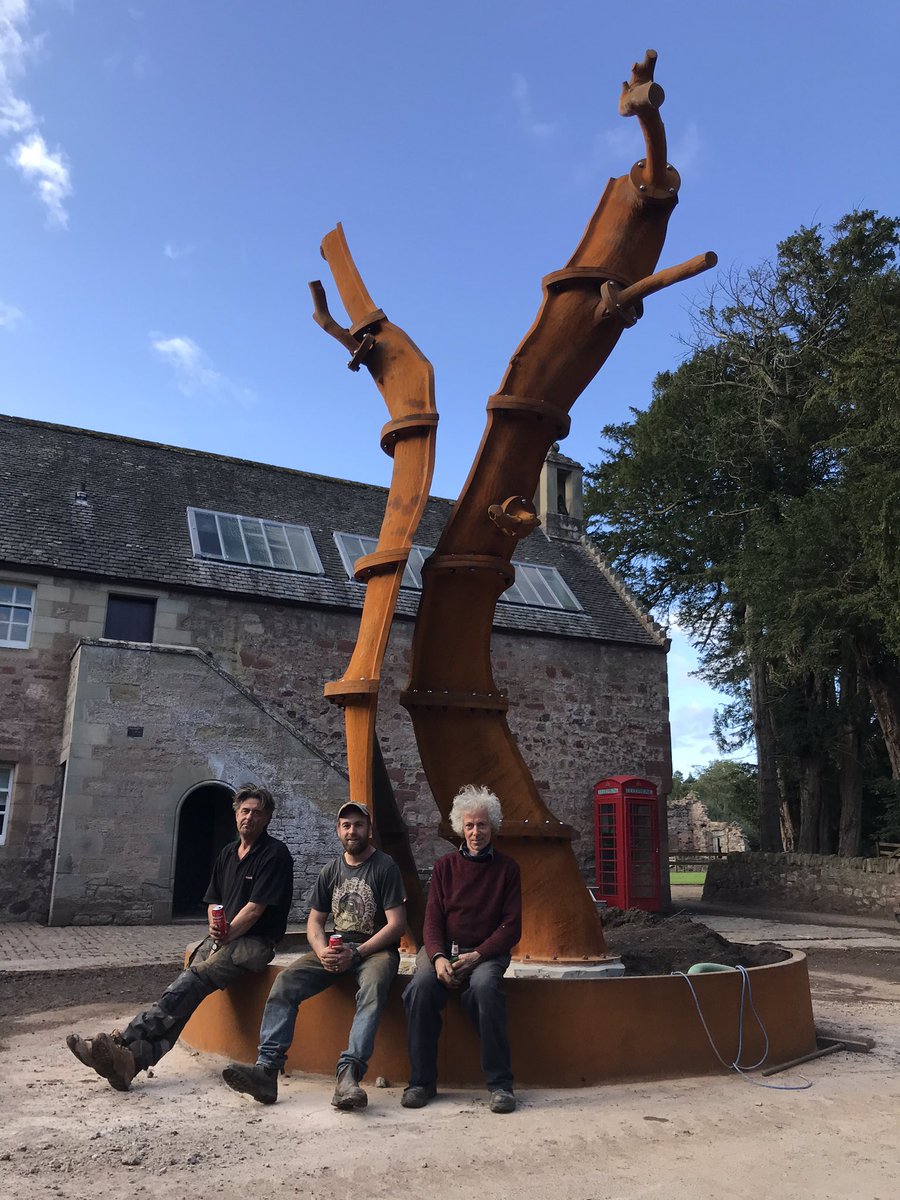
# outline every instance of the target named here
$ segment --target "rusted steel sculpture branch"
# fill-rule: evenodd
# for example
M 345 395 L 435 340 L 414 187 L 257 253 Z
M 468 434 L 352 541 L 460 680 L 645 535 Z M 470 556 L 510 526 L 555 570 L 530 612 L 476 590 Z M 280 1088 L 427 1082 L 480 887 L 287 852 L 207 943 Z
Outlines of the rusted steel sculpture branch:
M 498 392 L 488 400 L 486 428 L 471 471 L 435 551 L 423 567 L 423 589 L 415 631 L 409 685 L 400 700 L 410 711 L 425 772 L 444 820 L 442 833 L 450 834 L 446 820 L 454 793 L 465 783 L 487 784 L 500 796 L 505 812 L 499 845 L 519 861 L 523 879 L 523 933 L 517 956 L 541 960 L 592 960 L 605 950 L 601 928 L 571 848 L 572 829 L 558 821 L 544 804 L 507 723 L 508 702 L 493 679 L 489 652 L 495 603 L 515 577 L 510 561 L 517 542 L 537 524 L 531 502 L 549 446 L 569 431 L 569 409 L 606 360 L 624 328 L 642 315 L 642 296 L 714 264 L 715 256 L 702 256 L 679 268 L 653 275 L 677 195 L 680 179 L 666 159 L 666 135 L 657 109 L 665 96 L 653 79 L 656 54 L 650 50 L 623 89 L 619 111 L 639 118 L 648 153 L 627 175 L 610 181 L 569 264 L 544 278 L 544 296 L 535 321 L 514 354 Z
M 404 824 L 387 781 L 375 730 L 380 673 L 402 577 L 427 498 L 433 473 L 437 421 L 432 366 L 411 339 L 374 305 L 351 256 L 340 224 L 322 240 L 322 255 L 327 261 L 352 324 L 348 330 L 339 325 L 329 313 L 322 283 L 310 283 L 314 304 L 314 320 L 352 355 L 348 366 L 357 371 L 364 364 L 382 394 L 391 419 L 381 432 L 381 448 L 393 458 L 392 478 L 376 551 L 355 562 L 354 579 L 367 585 L 357 643 L 343 678 L 325 685 L 325 696 L 344 708 L 351 799 L 367 804 L 374 815 L 377 839 L 400 864 L 407 890 L 410 927 L 415 938 L 420 933 L 422 908 L 421 891 Z

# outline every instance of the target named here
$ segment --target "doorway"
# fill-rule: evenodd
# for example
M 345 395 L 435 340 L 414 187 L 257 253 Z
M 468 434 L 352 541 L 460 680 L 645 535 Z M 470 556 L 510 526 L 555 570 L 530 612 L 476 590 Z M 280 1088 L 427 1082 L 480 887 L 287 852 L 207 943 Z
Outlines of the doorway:
M 214 862 L 220 850 L 237 836 L 232 804 L 235 792 L 229 786 L 219 783 L 207 783 L 194 788 L 183 800 L 178 818 L 172 912 L 173 920 L 204 920 L 206 908 L 203 898 L 209 883 Z

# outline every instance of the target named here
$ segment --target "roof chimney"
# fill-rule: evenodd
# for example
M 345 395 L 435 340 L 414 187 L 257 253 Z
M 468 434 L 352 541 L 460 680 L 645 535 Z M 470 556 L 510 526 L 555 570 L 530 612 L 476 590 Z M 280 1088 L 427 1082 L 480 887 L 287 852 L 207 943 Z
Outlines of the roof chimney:
M 582 475 L 583 469 L 579 463 L 560 453 L 559 444 L 554 443 L 547 456 L 541 473 L 535 498 L 535 508 L 549 537 L 569 541 L 581 541 L 584 530 Z

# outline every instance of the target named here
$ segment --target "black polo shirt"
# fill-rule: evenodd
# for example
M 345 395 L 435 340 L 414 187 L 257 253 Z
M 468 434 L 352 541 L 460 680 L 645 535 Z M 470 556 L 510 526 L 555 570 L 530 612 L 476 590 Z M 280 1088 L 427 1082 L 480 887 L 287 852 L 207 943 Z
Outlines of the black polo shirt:
M 293 894 L 293 859 L 285 844 L 263 832 L 243 859 L 238 858 L 239 839 L 227 845 L 218 855 L 204 900 L 208 904 L 223 904 L 229 923 L 248 902 L 266 905 L 265 910 L 248 932 L 255 936 L 270 938 L 277 943 L 284 935 Z

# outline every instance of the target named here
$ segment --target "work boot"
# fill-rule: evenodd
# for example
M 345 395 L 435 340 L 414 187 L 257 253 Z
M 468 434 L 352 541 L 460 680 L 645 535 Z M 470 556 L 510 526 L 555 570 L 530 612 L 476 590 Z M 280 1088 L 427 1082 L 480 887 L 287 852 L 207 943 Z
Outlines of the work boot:
M 92 1041 L 92 1053 L 94 1061 L 94 1069 L 104 1076 L 115 1090 L 124 1092 L 130 1090 L 131 1082 L 138 1071 L 133 1054 L 129 1047 L 115 1034 L 99 1033 Z
M 90 1068 L 105 1078 L 104 1074 L 98 1065 L 94 1052 L 94 1043 L 97 1039 L 85 1039 L 74 1033 L 70 1033 L 65 1040 L 69 1049 L 81 1063 Z
M 274 1104 L 277 1100 L 277 1086 L 278 1068 L 260 1065 L 248 1066 L 241 1064 L 231 1064 L 223 1070 L 222 1075 L 224 1080 L 233 1090 L 247 1094 L 259 1102 L 265 1104 Z
M 401 1099 L 401 1106 L 411 1109 L 422 1108 L 436 1095 L 436 1084 L 428 1085 L 410 1085 L 404 1089 Z
M 331 1102 L 332 1106 L 343 1111 L 361 1109 L 367 1106 L 367 1093 L 358 1085 L 359 1071 L 356 1065 L 352 1063 L 348 1063 L 338 1070 L 336 1085 Z
M 490 1106 L 490 1112 L 504 1114 L 513 1112 L 516 1108 L 516 1098 L 514 1094 L 511 1090 L 503 1089 L 496 1089 L 491 1093 Z

